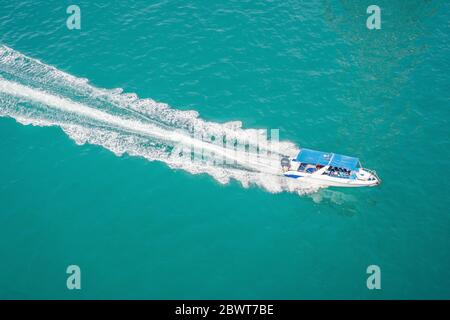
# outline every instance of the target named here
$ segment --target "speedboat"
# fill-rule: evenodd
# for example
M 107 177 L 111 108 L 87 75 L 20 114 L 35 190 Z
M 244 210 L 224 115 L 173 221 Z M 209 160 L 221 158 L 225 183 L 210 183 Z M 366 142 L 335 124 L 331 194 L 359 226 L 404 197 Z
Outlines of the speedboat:
M 380 184 L 381 180 L 377 175 L 375 171 L 363 168 L 358 158 L 332 153 L 324 152 L 302 148 L 295 157 L 282 157 L 281 162 L 282 170 L 285 177 L 320 185 L 325 186 L 354 187 L 376 186 Z

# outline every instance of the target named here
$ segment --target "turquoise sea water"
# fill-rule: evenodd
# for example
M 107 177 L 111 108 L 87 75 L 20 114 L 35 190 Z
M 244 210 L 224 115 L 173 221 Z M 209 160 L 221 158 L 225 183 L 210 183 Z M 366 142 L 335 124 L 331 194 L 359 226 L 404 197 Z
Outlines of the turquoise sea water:
M 444 1 L 212 1 L 12 1 L 0 0 L 0 44 L 8 46 L 14 53 L 40 60 L 44 67 L 35 62 L 0 64 L 0 77 L 79 102 L 104 107 L 102 100 L 84 97 L 84 85 L 45 76 L 32 77 L 50 66 L 77 78 L 86 78 L 95 88 L 118 89 L 170 105 L 173 109 L 197 111 L 203 120 L 217 122 L 242 121 L 244 128 L 280 129 L 280 139 L 304 147 L 359 156 L 364 166 L 377 170 L 384 183 L 376 188 L 348 189 L 331 188 L 301 195 L 253 185 L 246 189 L 237 180 L 222 185 L 213 174 L 195 174 L 138 156 L 117 155 L 110 150 L 117 146 L 131 148 L 142 145 L 121 132 L 117 137 L 93 131 L 94 122 L 83 132 L 69 126 L 85 121 L 42 109 L 40 103 L 0 91 L 0 161 L 0 298 L 56 298 L 249 299 L 349 298 L 353 299 L 414 298 L 450 298 L 450 239 L 449 184 L 445 175 L 449 162 L 450 42 L 449 3 Z M 381 267 L 383 289 L 371 291 L 366 288 L 366 267 L 375 263 Z M 366 7 L 372 3 L 382 7 L 382 30 L 366 29 Z M 82 290 L 69 291 L 66 287 L 66 267 L 72 264 L 81 266 Z M 81 30 L 67 30 L 67 5 L 76 3 L 81 9 Z M 49 126 L 29 120 L 35 116 L 67 125 Z M 76 144 L 96 137 L 102 141 L 95 144 Z

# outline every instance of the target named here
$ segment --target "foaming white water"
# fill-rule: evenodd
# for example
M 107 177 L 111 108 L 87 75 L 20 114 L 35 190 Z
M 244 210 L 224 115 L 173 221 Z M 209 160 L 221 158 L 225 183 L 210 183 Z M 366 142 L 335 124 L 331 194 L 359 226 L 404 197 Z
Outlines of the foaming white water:
M 280 167 L 279 162 L 281 155 L 294 153 L 297 149 L 291 142 L 280 142 L 274 139 L 268 140 L 266 130 L 244 129 L 239 121 L 221 124 L 202 120 L 195 111 L 180 111 L 149 99 L 140 99 L 134 94 L 124 94 L 121 89 L 100 89 L 90 85 L 86 79 L 77 78 L 26 56 L 6 46 L 0 46 L 0 115 L 15 118 L 19 123 L 43 126 L 60 126 L 65 133 L 79 144 L 89 143 L 103 146 L 118 155 L 125 153 L 131 155 L 164 162 L 170 167 L 182 169 L 192 173 L 207 173 L 223 184 L 235 178 L 246 187 L 253 184 L 260 186 L 271 192 L 291 191 L 301 194 L 310 193 L 318 190 L 318 186 L 302 184 L 297 181 L 279 176 Z

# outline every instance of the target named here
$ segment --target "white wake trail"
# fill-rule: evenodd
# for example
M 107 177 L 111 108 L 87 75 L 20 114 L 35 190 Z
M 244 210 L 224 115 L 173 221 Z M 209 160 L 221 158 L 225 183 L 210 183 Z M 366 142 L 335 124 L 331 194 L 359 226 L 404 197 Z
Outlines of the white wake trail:
M 124 153 L 164 162 L 171 167 L 185 170 L 192 173 L 207 173 L 223 184 L 235 178 L 246 187 L 253 184 L 260 186 L 271 192 L 291 191 L 301 194 L 310 193 L 318 190 L 317 186 L 303 184 L 280 176 L 279 160 L 283 154 L 295 152 L 297 148 L 291 142 L 280 142 L 273 138 L 269 141 L 264 130 L 242 129 L 240 121 L 222 124 L 201 120 L 195 111 L 180 111 L 149 99 L 140 99 L 134 94 L 124 94 L 121 89 L 109 90 L 96 88 L 89 84 L 87 80 L 74 77 L 5 46 L 0 46 L 0 116 L 12 117 L 22 124 L 30 124 L 42 126 L 59 126 L 73 139 L 79 144 L 89 143 L 100 145 L 119 155 Z

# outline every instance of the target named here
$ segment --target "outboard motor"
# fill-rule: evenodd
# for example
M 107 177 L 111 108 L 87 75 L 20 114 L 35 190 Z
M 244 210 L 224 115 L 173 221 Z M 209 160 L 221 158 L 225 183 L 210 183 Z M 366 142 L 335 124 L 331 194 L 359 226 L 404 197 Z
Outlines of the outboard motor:
M 291 162 L 288 157 L 284 156 L 281 159 L 281 166 L 284 172 L 288 171 L 290 169 L 291 163 Z

